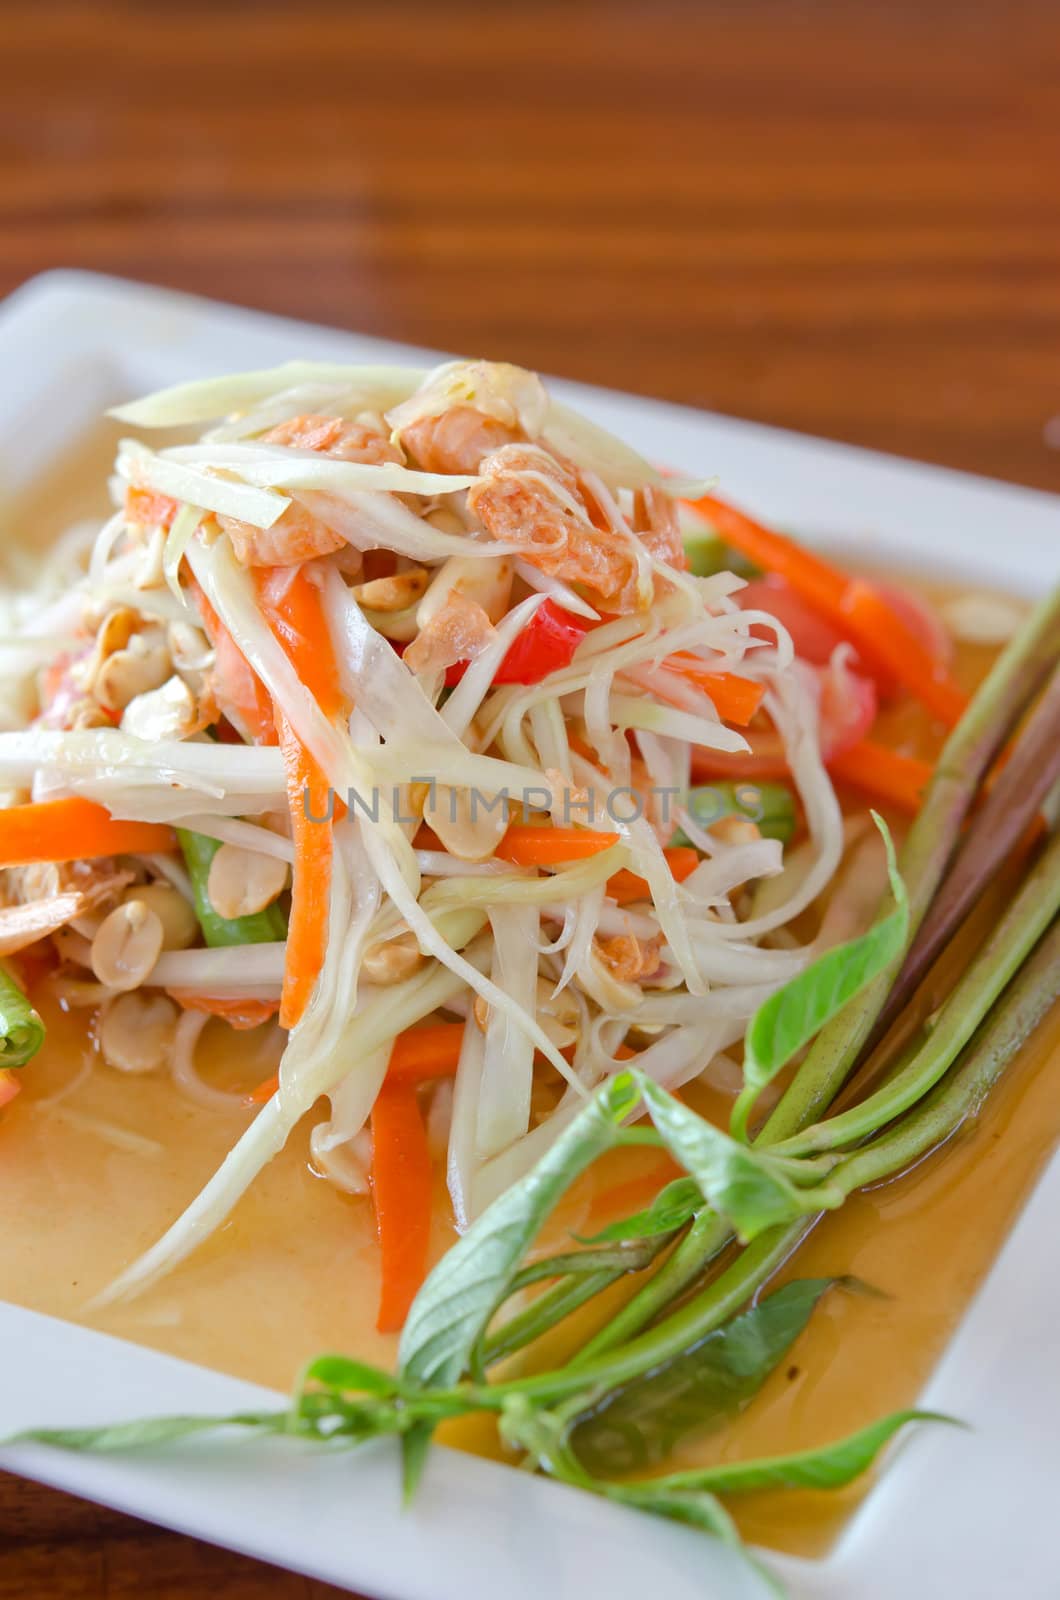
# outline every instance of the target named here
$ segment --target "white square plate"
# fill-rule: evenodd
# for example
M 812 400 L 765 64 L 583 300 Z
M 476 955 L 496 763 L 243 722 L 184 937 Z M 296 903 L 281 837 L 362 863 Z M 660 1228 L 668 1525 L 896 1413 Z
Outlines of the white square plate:
M 401 1510 L 396 1454 L 385 1444 L 350 1455 L 314 1454 L 291 1442 L 224 1442 L 114 1458 L 81 1457 L 28 1448 L 0 1452 L 0 1464 L 150 1520 L 388 1600 L 579 1600 L 606 1593 L 610 1600 L 744 1600 L 766 1590 L 751 1568 L 704 1537 L 484 1461 L 438 1449 L 413 1509 Z M 893 1600 L 893 1596 L 1044 1600 L 1057 1592 L 1054 1538 L 1058 1416 L 1055 1331 L 1060 1324 L 1060 1275 L 1050 1270 L 1060 1212 L 1060 1163 L 1054 1159 L 921 1399 L 923 1404 L 968 1418 L 975 1431 L 929 1430 L 903 1446 L 825 1561 L 769 1558 L 797 1596 Z M 648 454 L 694 472 L 719 472 L 726 494 L 828 546 L 855 548 L 858 557 L 1038 594 L 1056 580 L 1060 566 L 1060 500 L 1042 494 L 656 402 L 565 383 L 555 389 Z M 89 427 L 105 406 L 170 382 L 293 358 L 421 363 L 429 353 L 89 275 L 61 272 L 33 281 L 0 308 L 0 483 L 15 491 Z M 0 1434 L 35 1425 L 74 1425 L 161 1412 L 222 1411 L 267 1405 L 277 1398 L 246 1383 L 71 1325 L 0 1303 Z

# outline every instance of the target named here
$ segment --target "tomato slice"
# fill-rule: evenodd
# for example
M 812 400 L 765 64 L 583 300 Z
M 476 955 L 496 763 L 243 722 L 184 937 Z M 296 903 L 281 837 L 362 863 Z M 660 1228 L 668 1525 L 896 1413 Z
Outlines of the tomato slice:
M 546 676 L 569 665 L 576 648 L 595 623 L 566 611 L 548 598 L 538 609 L 507 651 L 494 676 L 493 683 L 530 685 L 539 682 Z M 458 662 L 446 671 L 445 684 L 451 687 L 460 681 L 467 669 L 468 662 Z
M 786 579 L 775 575 L 767 575 L 750 582 L 734 596 L 741 610 L 762 610 L 775 618 L 789 632 L 796 655 L 801 659 L 817 666 L 827 666 L 836 647 L 847 641 L 842 633 L 805 601 Z M 752 630 L 753 636 L 772 641 L 772 629 L 757 623 Z
M 762 610 L 775 617 L 789 632 L 797 657 L 816 666 L 827 666 L 836 645 L 853 642 L 840 629 L 814 609 L 784 578 L 777 575 L 767 575 L 748 583 L 735 597 L 742 610 Z M 952 641 L 931 607 L 917 596 L 904 589 L 884 583 L 874 583 L 873 587 L 935 661 L 948 665 L 952 655 Z M 859 670 L 874 681 L 881 696 L 889 700 L 901 693 L 901 689 L 887 673 L 859 663 Z M 764 625 L 756 624 L 752 630 L 755 636 L 772 640 L 772 632 Z

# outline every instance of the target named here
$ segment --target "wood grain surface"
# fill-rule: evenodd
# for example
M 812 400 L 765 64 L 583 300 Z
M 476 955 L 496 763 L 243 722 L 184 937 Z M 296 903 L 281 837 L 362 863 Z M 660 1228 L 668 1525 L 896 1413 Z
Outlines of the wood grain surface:
M 10 5 L 0 0 L 4 84 L 0 102 L 0 294 L 52 266 L 87 267 L 386 336 L 490 356 L 1060 490 L 1060 15 L 1055 0 L 890 0 L 628 0 L 532 5 L 285 3 Z M 18 1481 L 0 1477 L 0 1600 L 116 1600 L 223 1593 L 227 1600 L 291 1600 L 333 1591 Z

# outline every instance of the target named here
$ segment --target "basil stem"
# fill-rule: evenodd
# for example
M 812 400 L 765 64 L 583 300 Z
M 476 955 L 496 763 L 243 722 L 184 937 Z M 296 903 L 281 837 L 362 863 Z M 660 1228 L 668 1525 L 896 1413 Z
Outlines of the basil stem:
M 623 1346 L 578 1365 L 570 1364 L 556 1371 L 490 1385 L 486 1391 L 492 1405 L 500 1405 L 508 1395 L 522 1394 L 544 1405 L 597 1384 L 607 1388 L 628 1381 L 677 1356 L 735 1315 L 761 1286 L 784 1263 L 819 1219 L 812 1215 L 758 1235 L 713 1282 L 668 1318 Z
M 1030 827 L 1052 785 L 1060 776 L 1060 665 L 1017 738 L 1013 752 L 969 826 L 959 846 L 950 869 L 911 946 L 874 1031 L 879 1038 L 895 1020 L 943 949 L 980 897 L 991 876 Z
M 1056 835 L 1039 860 L 980 953 L 951 994 L 923 1044 L 909 1063 L 888 1078 L 883 1087 L 847 1110 L 808 1127 L 770 1149 L 800 1156 L 836 1148 L 860 1140 L 915 1105 L 942 1077 L 990 1009 L 1023 964 L 1060 909 L 1060 835 Z
M 910 919 L 906 950 L 921 925 L 950 862 L 963 823 L 981 781 L 1005 741 L 1011 727 L 1041 685 L 1060 652 L 1060 591 L 1059 587 L 1041 603 L 996 662 L 943 749 L 922 808 L 907 837 L 899 858 L 899 869 L 909 891 Z M 779 1141 L 817 1120 L 829 1106 L 866 1044 L 882 1011 L 904 957 L 904 951 L 847 1008 L 821 1031 L 759 1137 L 765 1142 Z
M 178 828 L 177 835 L 192 884 L 196 915 L 207 946 L 215 947 L 284 941 L 287 935 L 286 919 L 280 907 L 274 903 L 262 911 L 234 919 L 223 918 L 214 909 L 209 899 L 207 888 L 210 865 L 220 845 L 219 841 L 189 830 Z
M 26 995 L 4 967 L 0 966 L 0 1070 L 21 1068 L 38 1052 L 45 1038 L 44 1023 Z
M 829 1176 L 849 1194 L 856 1189 L 892 1177 L 950 1138 L 966 1119 L 977 1114 L 990 1091 L 1054 1003 L 1060 988 L 1060 921 L 1052 926 L 1003 996 L 984 1021 L 950 1073 L 917 1106 L 915 1112 L 847 1158 Z
M 728 1222 L 709 1208 L 701 1211 L 669 1257 L 648 1281 L 572 1358 L 570 1366 L 579 1366 L 634 1337 L 692 1285 L 731 1239 L 732 1231 Z
M 625 1268 L 611 1268 L 577 1276 L 569 1276 L 535 1300 L 521 1312 L 505 1321 L 497 1331 L 483 1342 L 479 1366 L 487 1367 L 536 1341 L 568 1316 L 619 1280 L 626 1272 Z

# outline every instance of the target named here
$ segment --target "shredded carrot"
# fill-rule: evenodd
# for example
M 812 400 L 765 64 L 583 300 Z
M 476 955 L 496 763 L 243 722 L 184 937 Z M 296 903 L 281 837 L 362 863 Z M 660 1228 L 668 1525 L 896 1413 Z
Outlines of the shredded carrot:
M 338 676 L 338 667 L 331 645 L 321 591 L 304 566 L 261 568 L 255 570 L 259 598 L 270 625 L 306 687 L 318 702 L 325 716 L 334 717 L 343 709 L 343 699 Z
M 328 783 L 313 757 L 305 750 L 282 712 L 277 707 L 277 727 L 284 759 L 294 847 L 292 895 L 280 1016 L 282 1026 L 292 1029 L 304 1014 L 321 969 L 326 952 L 333 843 L 332 822 L 311 820 L 328 814 Z M 344 709 L 337 668 L 331 645 L 320 591 L 303 568 L 260 568 L 256 574 L 259 599 L 266 618 L 303 682 L 327 717 L 335 717 Z
M 252 998 L 216 997 L 186 990 L 169 988 L 167 992 L 183 1009 L 206 1013 L 221 1018 L 234 1028 L 240 1030 L 255 1028 L 277 1014 L 279 1001 Z M 262 1084 L 249 1098 L 254 1098 L 259 1092 Z M 271 1098 L 271 1092 L 263 1097 Z
M 0 1110 L 9 1103 L 20 1093 L 21 1085 L 18 1073 L 10 1069 L 0 1069 Z
M 520 866 L 551 866 L 590 858 L 618 843 L 620 834 L 573 827 L 555 827 L 550 824 L 512 823 L 495 850 L 498 858 Z
M 841 617 L 869 665 L 880 667 L 913 694 L 938 720 L 951 728 L 959 721 L 968 703 L 967 697 L 950 676 L 946 668 L 904 624 L 896 615 L 884 596 L 864 580 L 854 580 L 847 587 L 841 607 Z
M 666 658 L 662 665 L 667 671 L 679 676 L 704 692 L 710 697 L 720 718 L 724 721 L 742 727 L 749 724 L 760 706 L 765 693 L 765 686 L 731 673 L 713 671 L 699 658 L 687 652 L 678 652 Z M 659 681 L 657 677 L 653 684 L 654 692 L 666 699 L 665 690 L 659 688 Z
M 827 762 L 832 778 L 871 794 L 913 816 L 920 810 L 924 792 L 932 776 L 933 768 L 930 762 L 905 755 L 866 738 Z
M 848 579 L 843 573 L 793 540 L 766 528 L 735 508 L 713 496 L 706 496 L 692 503 L 692 508 L 706 518 L 725 542 L 738 550 L 762 569 L 780 574 L 809 602 L 829 616 L 835 616 L 841 607 Z
M 451 1076 L 455 1073 L 460 1055 L 465 1026 L 463 1022 L 447 1023 L 443 1022 L 412 1028 L 399 1035 L 394 1042 L 388 1064 L 387 1082 L 421 1082 L 435 1078 Z
M 257 1105 L 266 1104 L 279 1089 L 279 1074 L 275 1073 L 262 1081 L 246 1096 L 247 1103 Z
M 74 797 L 22 804 L 0 810 L 0 866 L 20 866 L 44 861 L 59 862 L 91 859 L 109 855 L 172 852 L 177 848 L 175 832 L 166 825 L 115 819 L 104 806 L 83 797 Z
M 278 724 L 285 767 L 294 852 L 291 910 L 289 918 L 280 1019 L 282 1027 L 293 1028 L 304 1014 L 326 955 L 333 848 L 332 822 L 315 820 L 327 814 L 328 785 L 315 760 L 308 754 L 281 713 Z
M 948 673 L 880 593 L 863 580 L 855 580 L 790 539 L 764 527 L 716 497 L 708 496 L 690 504 L 716 528 L 720 536 L 763 569 L 779 574 L 807 601 L 855 643 L 867 666 L 886 671 L 943 722 L 953 727 L 968 701 Z
M 599 765 L 599 753 L 585 740 L 575 733 L 568 731 L 568 742 L 570 750 L 594 765 Z
M 414 1084 L 399 1080 L 385 1082 L 374 1104 L 371 1117 L 372 1141 L 371 1186 L 381 1253 L 381 1286 L 377 1325 L 379 1332 L 396 1332 L 402 1325 L 427 1272 L 432 1204 L 432 1175 L 427 1133 Z
M 387 1069 L 387 1082 L 416 1084 L 454 1075 L 458 1064 L 465 1026 L 463 1022 L 418 1025 L 398 1035 L 394 1040 Z M 274 1074 L 256 1087 L 247 1097 L 251 1103 L 261 1104 L 270 1099 L 279 1087 L 278 1075 Z M 193 1003 L 184 999 L 185 1006 Z
M 621 905 L 640 899 L 650 898 L 651 891 L 647 882 L 643 877 L 626 869 L 622 869 L 607 881 L 607 894 Z M 674 879 L 682 883 L 698 866 L 701 858 L 696 850 L 689 846 L 674 846 L 666 849 L 664 853 Z

